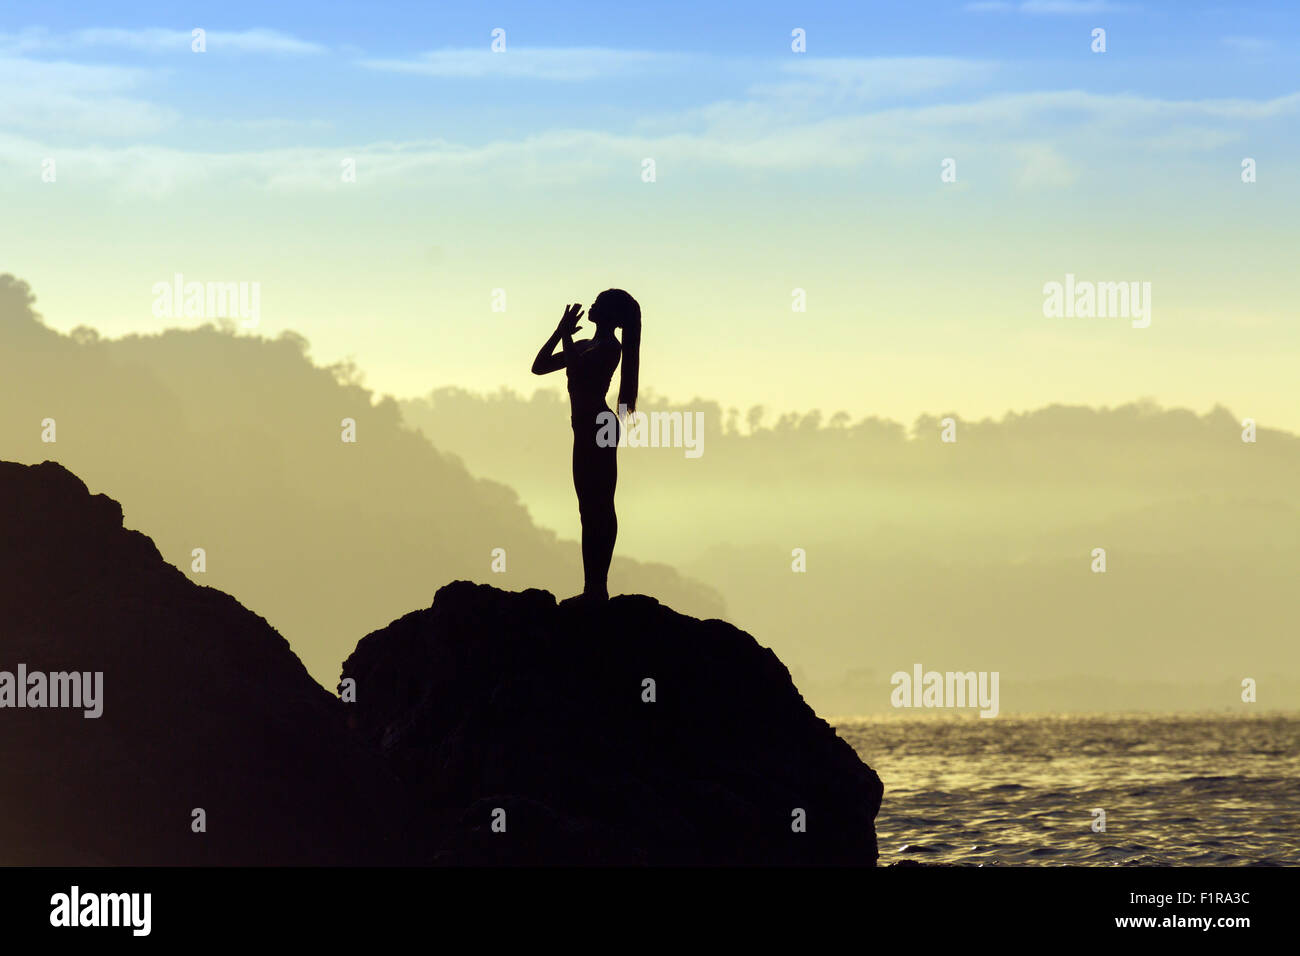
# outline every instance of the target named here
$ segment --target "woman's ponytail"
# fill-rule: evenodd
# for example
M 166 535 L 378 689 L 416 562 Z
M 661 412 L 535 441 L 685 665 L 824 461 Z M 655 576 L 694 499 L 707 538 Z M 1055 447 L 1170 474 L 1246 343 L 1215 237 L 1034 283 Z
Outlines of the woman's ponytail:
M 628 413 L 635 412 L 638 394 L 639 374 L 639 352 L 641 336 L 641 313 L 639 303 L 624 290 L 612 289 L 601 293 L 597 300 L 603 308 L 608 307 L 615 316 L 617 324 L 622 330 L 621 348 L 622 354 L 618 402 L 621 412 L 625 406 Z
M 641 321 L 639 307 L 623 322 L 622 347 L 622 364 L 620 376 L 619 404 L 626 406 L 628 413 L 635 412 L 638 394 L 639 372 L 639 351 L 641 335 Z

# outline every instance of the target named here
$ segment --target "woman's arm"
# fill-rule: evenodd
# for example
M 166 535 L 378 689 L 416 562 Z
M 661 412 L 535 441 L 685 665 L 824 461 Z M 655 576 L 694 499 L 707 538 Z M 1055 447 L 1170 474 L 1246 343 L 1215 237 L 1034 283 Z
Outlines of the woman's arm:
M 577 323 L 581 319 L 583 312 L 581 304 L 567 305 L 563 316 L 555 331 L 547 340 L 539 351 L 532 366 L 532 373 L 542 375 L 564 368 L 567 364 L 567 354 L 572 345 L 572 337 L 580 328 Z M 560 355 L 553 354 L 556 344 L 563 344 L 563 351 Z

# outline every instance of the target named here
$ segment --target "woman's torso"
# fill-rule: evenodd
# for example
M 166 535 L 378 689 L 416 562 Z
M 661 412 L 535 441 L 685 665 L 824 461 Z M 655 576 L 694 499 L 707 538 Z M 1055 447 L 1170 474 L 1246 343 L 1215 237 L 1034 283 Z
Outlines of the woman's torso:
M 620 348 L 617 340 L 592 339 L 576 343 L 570 353 L 566 368 L 567 386 L 575 424 L 581 414 L 584 419 L 587 414 L 607 410 L 606 396 L 620 357 Z

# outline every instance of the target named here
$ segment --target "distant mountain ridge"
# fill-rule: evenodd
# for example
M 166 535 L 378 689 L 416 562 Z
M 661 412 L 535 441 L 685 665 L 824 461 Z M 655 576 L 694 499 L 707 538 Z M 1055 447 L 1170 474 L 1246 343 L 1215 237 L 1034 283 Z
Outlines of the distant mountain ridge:
M 620 540 L 634 541 L 637 552 L 705 580 L 724 597 L 730 622 L 757 634 L 789 665 L 802 692 L 822 716 L 892 712 L 890 674 L 922 662 L 940 669 L 1001 672 L 1003 712 L 1293 709 L 1300 680 L 1300 644 L 1294 640 L 1294 582 L 1300 575 L 1300 437 L 1220 406 L 1201 414 L 1144 399 L 1108 408 L 1056 404 L 991 420 L 969 421 L 956 412 L 922 416 L 910 425 L 869 417 L 743 413 L 703 398 L 673 403 L 647 395 L 643 410 L 703 414 L 706 437 L 698 460 L 675 449 L 626 449 L 619 452 Z M 442 386 L 400 405 L 407 421 L 459 453 L 473 472 L 486 477 L 519 476 L 514 485 L 541 523 L 558 527 L 572 509 L 565 485 L 525 465 L 563 437 L 563 393 L 476 392 Z M 527 443 L 496 443 L 481 424 L 490 420 Z M 1261 688 L 1255 703 L 1241 701 L 1242 680 L 1250 678 Z M 1093 572 L 1094 549 L 1105 549 L 1106 572 Z

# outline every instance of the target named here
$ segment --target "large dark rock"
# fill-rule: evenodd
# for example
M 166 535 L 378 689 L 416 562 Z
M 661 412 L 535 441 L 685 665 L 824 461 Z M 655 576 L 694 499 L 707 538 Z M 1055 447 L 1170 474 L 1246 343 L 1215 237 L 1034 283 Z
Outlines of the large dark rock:
M 413 612 L 363 639 L 344 665 L 343 676 L 356 681 L 355 725 L 389 760 L 396 773 L 422 796 L 431 817 L 449 824 L 434 860 L 455 863 L 875 864 L 874 820 L 883 792 L 878 776 L 805 704 L 776 655 L 730 624 L 684 617 L 646 596 L 621 596 L 601 605 L 560 605 L 545 591 L 511 592 L 457 581 L 438 590 L 431 608 Z M 495 809 L 505 810 L 505 833 L 492 830 Z M 796 809 L 806 814 L 806 832 L 793 832 Z M 643 700 L 645 679 L 654 680 L 655 702 Z
M 0 864 L 42 865 L 500 863 L 875 863 L 874 818 L 882 796 L 879 779 L 803 701 L 773 653 L 725 622 L 685 617 L 644 596 L 624 596 L 602 605 L 559 605 L 544 591 L 507 592 L 459 581 L 440 590 L 431 608 L 411 613 L 361 641 L 343 671 L 356 682 L 357 702 L 344 704 L 314 682 L 279 633 L 223 592 L 200 586 L 162 559 L 149 537 L 124 529 L 121 507 L 54 462 L 31 466 L 0 462 L 0 672 L 103 672 L 103 715 L 89 720 L 80 709 L 0 709 Z M 191 832 L 193 809 L 206 811 L 207 833 Z M 491 828 L 497 807 L 505 811 L 505 833 Z M 797 811 L 806 817 L 806 833 L 791 829 Z M 644 701 L 646 679 L 654 680 L 655 701 Z
M 409 818 L 401 789 L 382 761 L 346 728 L 345 706 L 312 680 L 285 640 L 262 619 L 222 592 L 197 585 L 162 559 L 149 537 L 123 528 L 122 508 L 106 495 L 92 495 L 77 477 L 53 462 L 29 466 L 0 461 L 0 670 L 14 673 L 21 662 L 31 671 L 103 671 L 103 716 L 86 720 L 81 710 L 0 708 L 0 864 L 73 865 L 388 863 L 425 856 L 402 832 Z M 206 810 L 207 833 L 191 832 L 192 809 Z

